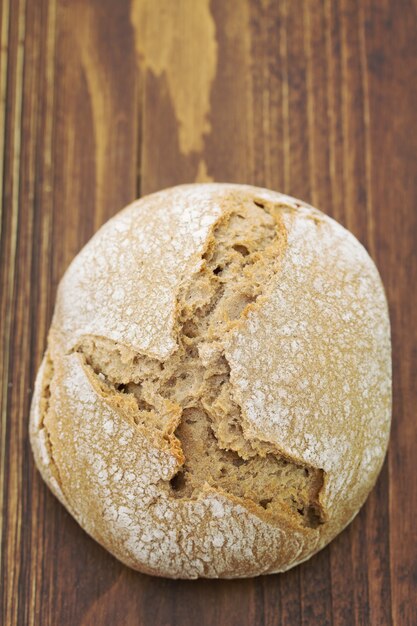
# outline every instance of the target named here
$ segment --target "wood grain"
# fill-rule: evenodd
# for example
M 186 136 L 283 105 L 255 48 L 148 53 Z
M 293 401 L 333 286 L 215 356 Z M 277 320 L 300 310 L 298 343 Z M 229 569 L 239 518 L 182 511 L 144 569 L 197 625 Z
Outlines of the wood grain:
M 413 625 L 417 623 L 417 474 L 415 470 L 417 371 L 417 115 L 417 6 L 414 0 L 176 0 L 2 0 L 0 30 L 1 301 L 1 388 L 0 481 L 2 550 L 1 623 L 5 625 L 180 625 L 211 624 L 275 626 L 314 625 Z M 35 469 L 28 442 L 27 423 L 34 378 L 44 350 L 57 284 L 70 260 L 102 223 L 135 197 L 174 184 L 200 180 L 229 181 L 263 185 L 304 198 L 343 223 L 355 233 L 376 260 L 387 290 L 392 322 L 394 381 L 394 412 L 390 451 L 376 486 L 358 517 L 330 546 L 308 562 L 283 575 L 233 581 L 172 581 L 147 577 L 126 569 L 86 536 L 45 487 Z

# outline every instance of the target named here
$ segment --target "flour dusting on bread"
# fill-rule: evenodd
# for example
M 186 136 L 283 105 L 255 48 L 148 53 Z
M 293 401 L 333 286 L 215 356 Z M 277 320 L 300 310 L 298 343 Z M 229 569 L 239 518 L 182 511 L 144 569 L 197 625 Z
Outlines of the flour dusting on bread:
M 344 527 L 361 506 L 378 474 L 386 450 L 390 420 L 390 348 L 388 315 L 383 289 L 376 269 L 365 250 L 345 229 L 313 208 L 288 196 L 249 186 L 210 184 L 183 186 L 160 192 L 134 203 L 107 223 L 77 256 L 61 282 L 44 364 L 39 373 L 32 406 L 31 438 L 38 467 L 47 483 L 87 532 L 125 563 L 144 572 L 173 577 L 237 577 L 284 570 L 312 555 Z

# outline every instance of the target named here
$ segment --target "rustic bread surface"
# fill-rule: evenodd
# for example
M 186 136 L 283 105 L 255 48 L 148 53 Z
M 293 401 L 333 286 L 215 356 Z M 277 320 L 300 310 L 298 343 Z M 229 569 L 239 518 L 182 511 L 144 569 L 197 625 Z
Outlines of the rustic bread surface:
M 357 512 L 376 480 L 387 448 L 391 413 L 391 374 L 389 320 L 383 288 L 377 270 L 362 245 L 338 223 L 299 200 L 263 189 L 238 184 L 185 185 L 160 192 L 133 203 L 102 227 L 71 264 L 60 284 L 45 358 L 38 374 L 31 412 L 31 440 L 37 465 L 48 485 L 86 531 L 127 565 L 148 573 L 174 577 L 240 577 L 285 570 L 312 555 L 342 530 Z

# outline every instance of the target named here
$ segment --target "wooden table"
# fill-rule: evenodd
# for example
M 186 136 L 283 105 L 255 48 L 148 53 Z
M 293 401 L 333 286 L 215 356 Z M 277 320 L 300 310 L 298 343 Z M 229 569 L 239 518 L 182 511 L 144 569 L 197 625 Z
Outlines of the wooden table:
M 1 20 L 1 109 L 0 126 L 3 212 L 1 241 L 2 405 L 1 458 L 2 538 L 2 624 L 47 626 L 194 625 L 416 625 L 417 406 L 417 167 L 417 5 L 411 0 L 149 0 L 3 0 Z M 378 265 L 386 287 L 391 312 L 394 362 L 394 416 L 389 454 L 376 487 L 355 521 L 326 549 L 306 563 L 285 574 L 247 580 L 183 582 L 152 578 L 126 569 L 86 535 L 45 487 L 34 467 L 28 441 L 27 423 L 34 378 L 44 348 L 58 281 L 71 259 L 101 224 L 133 198 L 176 183 L 207 180 L 241 182 L 270 187 L 303 198 L 341 221 L 365 244 Z

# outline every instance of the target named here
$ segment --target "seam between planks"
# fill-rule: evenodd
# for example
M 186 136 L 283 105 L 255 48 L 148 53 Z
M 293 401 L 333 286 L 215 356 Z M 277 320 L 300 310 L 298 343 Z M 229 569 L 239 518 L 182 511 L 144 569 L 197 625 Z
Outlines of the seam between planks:
M 314 125 L 314 113 L 315 105 L 313 85 L 311 61 L 312 57 L 311 34 L 311 25 L 309 9 L 309 0 L 304 0 L 303 5 L 303 20 L 304 42 L 304 52 L 306 60 L 306 73 L 307 109 L 307 117 L 308 151 L 307 155 L 309 178 L 309 184 L 311 199 L 309 200 L 313 206 L 318 206 L 317 188 L 315 175 L 316 169 L 315 157 L 316 147 Z
M 283 159 L 284 181 L 284 193 L 290 193 L 290 143 L 289 120 L 289 89 L 288 66 L 287 26 L 287 0 L 283 0 L 282 4 L 283 10 L 282 19 L 280 25 L 280 42 L 279 46 L 281 59 L 283 66 L 282 95 L 283 138 Z
M 324 9 L 325 17 L 325 34 L 326 55 L 328 70 L 327 93 L 327 111 L 330 129 L 329 134 L 329 165 L 330 181 L 331 205 L 332 215 L 340 221 L 340 217 L 336 208 L 335 200 L 337 196 L 336 165 L 336 125 L 335 100 L 333 90 L 335 87 L 335 74 L 332 51 L 332 37 L 331 30 L 332 4 L 331 0 L 325 0 L 325 5 Z
M 369 86 L 368 67 L 366 53 L 366 40 L 364 10 L 361 0 L 358 4 L 359 45 L 360 56 L 359 54 L 359 65 L 361 73 L 363 96 L 364 137 L 365 151 L 365 178 L 367 191 L 366 196 L 367 228 L 367 236 L 369 249 L 374 260 L 376 262 L 377 252 L 375 236 L 375 225 L 372 186 L 372 161 L 370 135 L 370 125 Z
M 8 274 L 6 278 L 6 293 L 7 303 L 3 333 L 4 331 L 5 342 L 3 358 L 4 362 L 1 421 L 2 429 L 1 454 L 3 465 L 1 472 L 1 506 L 4 511 L 4 493 L 5 445 L 7 428 L 8 400 L 8 389 L 9 369 L 11 353 L 10 349 L 12 321 L 12 311 L 15 298 L 15 286 L 17 241 L 19 216 L 20 179 L 20 166 L 22 135 L 23 76 L 25 55 L 24 46 L 26 23 L 26 0 L 22 0 L 18 10 L 18 18 L 17 41 L 15 99 L 14 103 L 13 156 L 11 172 L 12 180 L 11 212 L 10 255 L 8 261 Z M 17 597 L 12 593 L 7 596 L 12 599 L 6 607 L 6 624 L 16 623 L 15 617 L 17 613 Z M 20 536 L 21 528 L 21 513 L 20 502 L 16 509 L 16 519 L 14 539 Z M 16 580 L 19 576 L 19 568 L 17 564 L 6 584 L 9 590 L 13 591 Z M 1 520 L 0 532 L 3 537 L 3 520 Z

